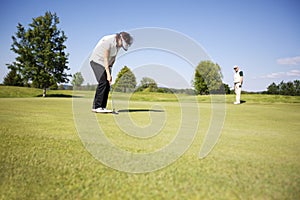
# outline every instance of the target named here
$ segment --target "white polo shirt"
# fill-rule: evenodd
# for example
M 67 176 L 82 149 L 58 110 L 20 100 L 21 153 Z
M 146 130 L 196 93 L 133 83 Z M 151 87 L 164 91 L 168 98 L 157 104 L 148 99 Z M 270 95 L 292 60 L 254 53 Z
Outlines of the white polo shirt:
M 117 47 L 116 34 L 114 34 L 112 35 L 104 36 L 104 37 L 100 39 L 93 51 L 91 55 L 89 60 L 92 61 L 93 61 L 103 66 L 104 66 L 104 54 L 105 50 L 109 50 L 110 53 L 108 61 L 109 65 L 111 65 L 120 48 Z
M 239 70 L 240 71 L 235 72 L 234 75 L 234 83 L 240 83 L 240 78 L 243 77 L 243 72 Z

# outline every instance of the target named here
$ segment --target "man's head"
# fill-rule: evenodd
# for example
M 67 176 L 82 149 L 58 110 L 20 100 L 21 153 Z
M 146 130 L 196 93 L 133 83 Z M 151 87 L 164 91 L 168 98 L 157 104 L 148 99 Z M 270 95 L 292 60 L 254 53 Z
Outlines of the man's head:
M 240 70 L 239 69 L 239 68 L 236 64 L 233 69 L 236 71 Z
M 120 35 L 121 43 L 122 41 L 122 48 L 126 51 L 128 50 L 129 46 L 131 46 L 133 42 L 133 38 L 132 37 L 129 33 L 125 32 L 122 32 L 118 35 Z

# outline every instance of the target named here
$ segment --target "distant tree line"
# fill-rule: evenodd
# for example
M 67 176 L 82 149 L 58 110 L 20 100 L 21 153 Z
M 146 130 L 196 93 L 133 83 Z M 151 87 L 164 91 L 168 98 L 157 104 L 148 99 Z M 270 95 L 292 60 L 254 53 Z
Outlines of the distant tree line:
M 149 77 L 143 77 L 138 85 L 137 81 L 136 83 L 136 78 L 133 72 L 126 66 L 124 66 L 120 71 L 117 76 L 116 80 L 112 87 L 114 91 L 119 92 L 125 92 L 123 93 L 130 92 L 148 92 L 169 93 L 179 93 L 193 95 L 195 94 L 195 90 L 189 88 L 185 89 L 179 89 L 171 88 L 159 87 L 155 80 Z
M 115 82 L 113 86 L 114 91 L 121 92 L 148 92 L 171 93 L 178 93 L 191 95 L 206 94 L 231 94 L 230 87 L 226 84 L 222 83 L 222 78 L 221 69 L 219 65 L 214 63 L 210 61 L 203 61 L 196 67 L 193 83 L 195 89 L 188 88 L 184 89 L 167 88 L 163 87 L 158 87 L 158 86 L 155 80 L 149 77 L 143 77 L 138 86 L 137 84 L 135 76 L 127 66 L 124 66 L 118 74 Z
M 46 89 L 70 89 L 95 90 L 96 86 L 89 84 L 82 86 L 84 79 L 80 72 L 75 73 L 72 78 L 71 86 L 66 85 L 72 75 L 66 72 L 71 69 L 68 66 L 68 54 L 65 52 L 67 48 L 65 44 L 67 38 L 63 31 L 59 29 L 58 25 L 60 22 L 56 13 L 46 12 L 44 16 L 33 18 L 31 23 L 26 27 L 18 22 L 17 31 L 12 37 L 12 41 L 11 50 L 16 54 L 16 58 L 14 62 L 7 64 L 7 66 L 10 70 L 4 79 L 3 85 L 17 86 L 34 87 L 43 89 L 43 96 L 46 96 Z M 173 93 L 183 93 L 193 95 L 222 94 L 232 94 L 230 87 L 222 82 L 223 77 L 220 66 L 216 63 L 206 60 L 199 63 L 195 70 L 194 78 L 192 82 L 194 89 L 179 89 L 159 87 L 155 81 L 148 77 L 143 77 L 139 85 L 137 84 L 135 76 L 130 69 L 126 66 L 120 71 L 113 86 L 114 91 L 121 92 L 150 92 Z M 268 86 L 267 91 L 263 92 L 265 94 L 274 94 L 300 96 L 300 81 L 296 80 L 292 82 L 280 82 L 278 85 L 274 83 Z
M 267 87 L 267 91 L 263 93 L 268 94 L 285 95 L 296 96 L 300 96 L 300 80 L 294 80 L 293 82 L 291 81 L 285 83 L 284 81 L 281 81 L 278 85 L 274 83 L 274 82 Z

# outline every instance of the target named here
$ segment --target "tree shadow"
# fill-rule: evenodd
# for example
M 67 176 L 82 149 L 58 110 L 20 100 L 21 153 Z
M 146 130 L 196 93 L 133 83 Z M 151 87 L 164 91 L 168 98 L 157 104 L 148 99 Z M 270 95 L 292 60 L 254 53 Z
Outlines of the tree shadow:
M 139 112 L 164 112 L 164 110 L 160 110 L 150 109 L 122 109 L 117 111 L 120 113 L 124 113 Z

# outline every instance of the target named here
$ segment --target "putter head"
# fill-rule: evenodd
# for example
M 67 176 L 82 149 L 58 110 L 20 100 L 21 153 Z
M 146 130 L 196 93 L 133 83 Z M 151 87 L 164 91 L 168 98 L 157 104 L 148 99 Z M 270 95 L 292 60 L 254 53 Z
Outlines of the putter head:
M 112 114 L 119 114 L 117 111 L 116 112 L 114 108 L 112 111 Z

